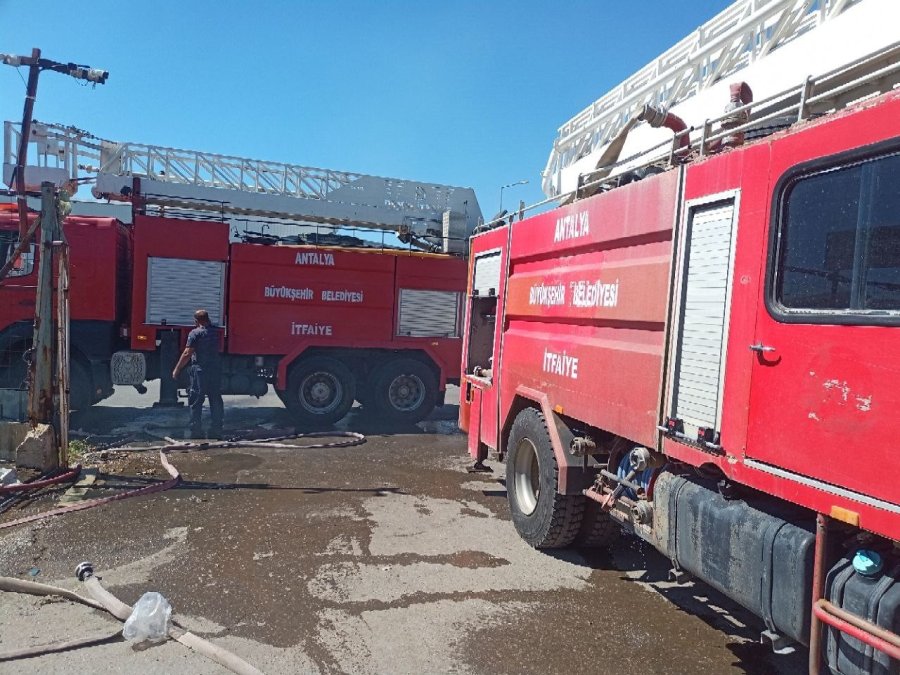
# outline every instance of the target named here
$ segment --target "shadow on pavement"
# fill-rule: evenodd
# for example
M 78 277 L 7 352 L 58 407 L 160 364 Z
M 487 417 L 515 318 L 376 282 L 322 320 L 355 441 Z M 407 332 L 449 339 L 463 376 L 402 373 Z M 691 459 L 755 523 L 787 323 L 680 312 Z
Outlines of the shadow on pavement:
M 97 405 L 89 409 L 73 413 L 70 426 L 74 431 L 94 435 L 120 435 L 127 431 L 137 434 L 149 426 L 154 432 L 178 438 L 183 437 L 189 425 L 188 411 L 185 407 L 163 408 L 141 407 L 122 407 Z M 416 424 L 401 423 L 382 419 L 362 408 L 355 408 L 332 428 L 339 431 L 352 431 L 369 435 L 419 435 L 423 434 L 454 435 L 460 433 L 457 424 L 459 406 L 450 404 L 437 408 L 427 419 Z M 296 424 L 291 414 L 282 407 L 227 405 L 225 415 L 225 425 L 226 435 L 244 430 L 255 430 L 271 428 L 273 434 L 292 433 L 303 433 L 322 430 Z

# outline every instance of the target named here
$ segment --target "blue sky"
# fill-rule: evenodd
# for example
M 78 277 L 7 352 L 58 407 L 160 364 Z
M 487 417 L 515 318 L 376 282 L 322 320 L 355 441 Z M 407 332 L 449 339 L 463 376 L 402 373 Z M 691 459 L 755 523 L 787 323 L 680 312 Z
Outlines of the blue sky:
M 727 0 L 646 0 L 642 2 L 430 1 L 287 1 L 185 0 L 64 2 L 23 0 L 0 0 L 0 52 L 24 54 L 39 46 L 46 58 L 87 64 L 110 71 L 108 83 L 93 89 L 63 75 L 42 74 L 34 118 L 78 126 L 104 138 L 150 143 L 394 177 L 474 187 L 486 218 L 497 211 L 500 185 L 526 179 L 530 184 L 505 190 L 504 205 L 541 200 L 540 176 L 559 125 L 731 3 Z M 0 65 L 0 110 L 4 119 L 20 119 L 25 85 L 14 69 Z

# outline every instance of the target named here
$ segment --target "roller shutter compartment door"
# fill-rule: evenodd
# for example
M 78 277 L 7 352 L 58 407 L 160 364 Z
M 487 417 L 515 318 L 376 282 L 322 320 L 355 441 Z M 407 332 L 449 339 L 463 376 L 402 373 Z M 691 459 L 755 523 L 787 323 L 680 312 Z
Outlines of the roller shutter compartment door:
M 476 257 L 474 263 L 474 270 L 472 288 L 473 295 L 477 295 L 482 297 L 489 296 L 495 296 L 498 292 L 501 275 L 501 256 L 500 251 L 494 251 Z
M 728 290 L 731 273 L 734 220 L 734 202 L 718 203 L 692 210 L 686 250 L 679 339 L 677 349 L 674 397 L 674 417 L 682 420 L 686 426 L 718 430 L 722 392 L 722 381 L 729 295 Z
M 459 319 L 460 293 L 451 291 L 401 289 L 398 326 L 397 335 L 401 337 L 459 337 Z
M 146 323 L 150 325 L 161 325 L 190 326 L 194 324 L 193 313 L 198 309 L 206 309 L 215 325 L 223 325 L 224 308 L 225 262 L 155 257 L 149 257 L 148 262 L 147 304 Z

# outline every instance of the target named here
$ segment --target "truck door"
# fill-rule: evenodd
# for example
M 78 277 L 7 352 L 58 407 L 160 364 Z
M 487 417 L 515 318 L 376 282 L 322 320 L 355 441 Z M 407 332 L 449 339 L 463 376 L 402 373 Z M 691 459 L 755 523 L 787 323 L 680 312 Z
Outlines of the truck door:
M 764 307 L 759 308 L 754 341 L 750 344 L 751 390 L 746 455 L 750 466 L 831 492 L 868 501 L 873 497 L 887 508 L 899 508 L 887 503 L 900 475 L 900 454 L 896 450 L 897 414 L 900 407 L 900 189 L 900 143 L 890 147 L 845 153 L 789 169 L 785 152 L 773 151 L 774 178 L 781 175 L 773 191 Z

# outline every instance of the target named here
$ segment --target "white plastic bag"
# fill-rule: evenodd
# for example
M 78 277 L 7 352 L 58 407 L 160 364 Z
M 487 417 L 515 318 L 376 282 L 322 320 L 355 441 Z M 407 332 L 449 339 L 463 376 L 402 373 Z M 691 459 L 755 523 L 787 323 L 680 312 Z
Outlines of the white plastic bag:
M 167 638 L 172 610 L 170 603 L 159 592 L 147 592 L 138 600 L 124 626 L 123 635 L 128 641 L 143 642 L 161 642 Z

